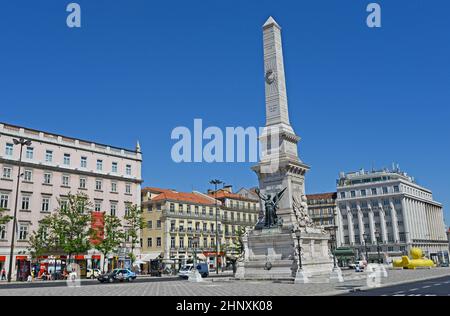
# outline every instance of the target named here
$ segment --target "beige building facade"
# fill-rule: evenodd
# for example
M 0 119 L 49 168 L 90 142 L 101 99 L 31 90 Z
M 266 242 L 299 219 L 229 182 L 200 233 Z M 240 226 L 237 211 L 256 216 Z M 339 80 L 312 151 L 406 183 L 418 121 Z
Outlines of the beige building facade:
M 254 226 L 258 218 L 259 208 L 258 202 L 232 193 L 228 189 L 206 194 L 199 192 L 178 192 L 174 190 L 155 188 L 143 188 L 142 193 L 142 205 L 146 226 L 141 233 L 142 239 L 142 251 L 141 260 L 146 261 L 158 258 L 163 258 L 165 262 L 174 264 L 176 269 L 194 258 L 194 250 L 200 260 L 207 261 L 211 269 L 216 269 L 216 261 L 222 269 L 226 264 L 226 249 L 222 249 L 233 243 L 233 238 L 237 238 L 237 232 L 240 226 Z M 218 241 L 218 258 L 216 258 L 216 241 Z

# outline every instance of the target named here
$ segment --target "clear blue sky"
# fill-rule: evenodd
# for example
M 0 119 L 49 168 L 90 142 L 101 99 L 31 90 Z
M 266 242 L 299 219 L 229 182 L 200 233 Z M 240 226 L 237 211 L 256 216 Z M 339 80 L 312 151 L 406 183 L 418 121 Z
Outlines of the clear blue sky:
M 259 126 L 264 124 L 264 87 L 262 53 L 262 25 L 270 14 L 282 25 L 290 114 L 294 129 L 302 138 L 299 148 L 302 159 L 312 167 L 306 183 L 308 193 L 334 190 L 339 171 L 350 171 L 365 167 L 388 167 L 394 161 L 434 193 L 435 199 L 444 203 L 449 224 L 450 186 L 450 107 L 450 3 L 445 0 L 414 0 L 378 1 L 382 6 L 382 29 L 370 29 L 365 25 L 367 1 L 357 0 L 301 1 L 245 0 L 210 1 L 79 0 L 82 10 L 82 29 L 69 29 L 66 25 L 66 5 L 71 1 L 1 1 L 0 8 L 0 121 L 36 128 L 124 147 L 132 147 L 139 138 L 144 152 L 143 173 L 146 185 L 175 188 L 179 190 L 207 190 L 210 178 L 219 178 L 237 187 L 256 185 L 257 179 L 247 164 L 174 164 L 170 156 L 172 128 L 181 125 L 192 126 L 194 118 L 203 118 L 204 124 L 219 126 Z

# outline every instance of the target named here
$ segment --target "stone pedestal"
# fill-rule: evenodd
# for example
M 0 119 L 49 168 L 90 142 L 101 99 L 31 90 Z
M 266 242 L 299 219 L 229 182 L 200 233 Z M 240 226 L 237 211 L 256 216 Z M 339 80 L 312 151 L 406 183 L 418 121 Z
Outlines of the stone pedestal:
M 337 283 L 344 282 L 341 269 L 338 267 L 334 268 L 333 268 L 330 274 L 330 282 L 333 283 Z
M 200 283 L 198 282 L 203 282 L 203 279 L 201 275 L 198 271 L 197 269 L 193 269 L 189 274 L 188 279 L 189 282 Z
M 245 247 L 245 254 L 244 261 L 239 264 L 235 277 L 239 279 L 270 280 L 285 280 L 294 281 L 297 283 L 306 283 L 317 277 L 328 278 L 332 270 L 333 264 L 328 248 L 328 242 L 329 236 L 319 229 L 313 228 L 302 228 L 301 240 L 302 252 L 302 269 L 299 269 L 298 252 L 298 240 L 292 230 L 284 227 L 274 228 L 250 231 L 243 239 Z

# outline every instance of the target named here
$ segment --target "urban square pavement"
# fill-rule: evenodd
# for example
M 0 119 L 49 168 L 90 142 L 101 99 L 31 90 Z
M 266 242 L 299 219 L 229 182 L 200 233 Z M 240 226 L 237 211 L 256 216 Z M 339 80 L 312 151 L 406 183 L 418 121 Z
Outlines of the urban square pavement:
M 213 275 L 201 283 L 193 283 L 173 277 L 160 278 L 156 277 L 139 277 L 135 282 L 127 283 L 101 284 L 96 280 L 89 280 L 83 281 L 81 287 L 69 287 L 63 282 L 52 282 L 16 283 L 10 284 L 0 283 L 0 296 L 7 296 L 187 296 L 299 296 L 322 295 L 395 295 L 399 296 L 422 295 L 450 295 L 450 268 L 435 268 L 437 269 L 409 270 L 388 270 L 388 278 L 382 278 L 381 288 L 367 288 L 367 273 L 358 273 L 348 270 L 343 272 L 345 282 L 336 284 L 324 283 L 296 284 L 261 281 L 241 281 L 233 280 L 227 276 L 218 277 Z

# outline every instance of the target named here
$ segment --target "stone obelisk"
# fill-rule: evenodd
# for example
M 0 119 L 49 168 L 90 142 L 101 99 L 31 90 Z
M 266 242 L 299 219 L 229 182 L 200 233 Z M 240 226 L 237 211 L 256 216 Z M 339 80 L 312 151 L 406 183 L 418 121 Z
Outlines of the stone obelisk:
M 253 230 L 248 231 L 242 238 L 244 246 L 244 258 L 238 267 L 236 278 L 245 279 L 291 280 L 297 283 L 304 283 L 324 276 L 328 277 L 332 268 L 332 262 L 328 247 L 329 235 L 321 229 L 314 226 L 307 213 L 307 206 L 304 185 L 304 176 L 309 167 L 300 160 L 297 150 L 297 144 L 300 139 L 295 133 L 290 123 L 289 118 L 281 37 L 281 28 L 271 16 L 263 26 L 266 109 L 266 125 L 264 131 L 260 137 L 263 149 L 263 154 L 258 164 L 252 168 L 257 174 L 259 181 L 260 196 L 265 202 L 260 206 L 268 215 L 275 210 L 277 215 L 275 225 L 271 225 L 271 219 L 268 223 L 262 218 Z
M 263 154 L 259 164 L 252 168 L 258 176 L 261 193 L 273 196 L 282 189 L 287 188 L 285 195 L 280 202 L 277 214 L 283 221 L 283 225 L 287 227 L 292 225 L 295 219 L 293 211 L 293 204 L 294 198 L 301 199 L 305 192 L 304 181 L 305 172 L 310 168 L 299 159 L 297 145 L 301 137 L 296 135 L 290 123 L 288 108 L 288 102 L 285 77 L 281 31 L 281 26 L 270 16 L 263 26 L 264 58 L 265 84 L 266 124 L 264 131 L 260 138 L 263 150 Z

